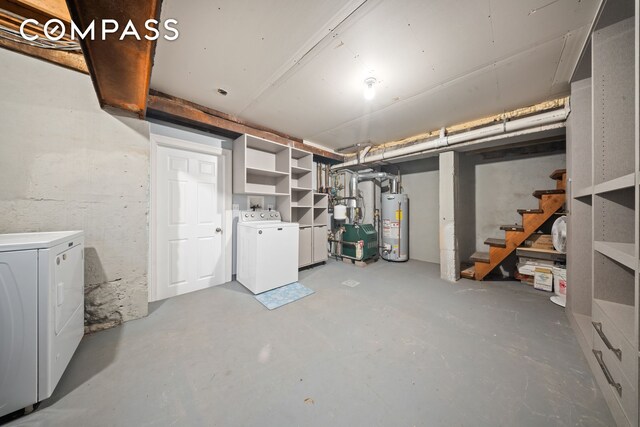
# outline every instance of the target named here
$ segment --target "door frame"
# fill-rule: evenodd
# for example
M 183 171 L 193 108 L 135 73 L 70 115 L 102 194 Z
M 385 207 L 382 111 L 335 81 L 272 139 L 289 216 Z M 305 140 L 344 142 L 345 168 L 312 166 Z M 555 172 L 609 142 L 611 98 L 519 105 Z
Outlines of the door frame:
M 172 137 L 150 133 L 150 200 L 149 233 L 148 288 L 148 302 L 158 301 L 158 286 L 156 274 L 157 262 L 157 209 L 158 189 L 156 184 L 158 165 L 158 147 L 165 147 L 190 152 L 213 155 L 219 158 L 220 175 L 224 181 L 222 207 L 222 241 L 225 253 L 224 272 L 223 276 L 225 283 L 232 281 L 232 195 L 232 150 L 220 148 Z

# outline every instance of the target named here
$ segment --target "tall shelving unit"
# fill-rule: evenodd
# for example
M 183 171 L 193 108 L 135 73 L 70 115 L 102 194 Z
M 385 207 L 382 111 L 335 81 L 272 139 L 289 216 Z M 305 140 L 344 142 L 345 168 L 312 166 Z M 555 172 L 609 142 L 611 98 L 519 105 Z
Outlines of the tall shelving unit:
M 290 195 L 290 147 L 249 135 L 243 135 L 234 141 L 233 170 L 233 191 L 237 194 L 248 194 L 277 196 Z
M 300 268 L 327 261 L 326 239 L 326 232 L 327 220 L 322 218 L 316 206 L 318 199 L 313 190 L 313 155 L 308 152 L 291 147 L 290 159 L 291 193 L 286 196 L 278 196 L 277 201 L 277 207 L 283 216 L 284 220 L 299 223 L 300 228 L 299 251 L 299 264 Z M 320 243 L 322 242 L 323 251 L 319 251 Z M 318 232 L 324 226 L 324 233 Z
M 570 180 L 567 312 L 584 352 L 618 425 L 638 426 L 638 403 L 640 352 L 639 312 L 640 268 L 640 230 L 639 221 L 640 149 L 638 138 L 638 32 L 636 26 L 638 11 L 636 7 L 636 16 L 593 31 L 591 42 L 592 73 L 591 78 L 572 83 L 571 107 L 572 111 L 568 123 L 568 171 Z

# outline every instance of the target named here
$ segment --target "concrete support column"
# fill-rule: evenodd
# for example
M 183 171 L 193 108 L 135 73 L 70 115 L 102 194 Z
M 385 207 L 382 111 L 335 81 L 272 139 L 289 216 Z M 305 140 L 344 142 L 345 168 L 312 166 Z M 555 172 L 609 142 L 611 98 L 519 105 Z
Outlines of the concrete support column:
M 456 281 L 460 279 L 460 259 L 458 247 L 458 226 L 457 222 L 458 216 L 459 182 L 459 153 L 452 151 L 439 154 L 439 215 L 440 265 L 442 279 L 450 281 Z

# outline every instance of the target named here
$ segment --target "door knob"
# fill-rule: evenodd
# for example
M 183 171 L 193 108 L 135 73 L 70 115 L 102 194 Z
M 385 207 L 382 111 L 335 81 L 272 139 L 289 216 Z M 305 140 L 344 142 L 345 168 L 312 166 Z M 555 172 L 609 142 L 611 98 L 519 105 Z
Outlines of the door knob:
M 216 233 L 221 233 L 222 231 L 223 230 L 219 227 L 215 229 Z

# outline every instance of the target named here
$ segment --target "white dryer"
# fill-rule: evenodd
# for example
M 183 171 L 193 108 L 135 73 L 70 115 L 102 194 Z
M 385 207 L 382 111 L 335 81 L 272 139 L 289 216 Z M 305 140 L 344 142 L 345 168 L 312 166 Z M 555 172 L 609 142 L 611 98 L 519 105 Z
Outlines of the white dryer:
M 279 212 L 275 211 L 245 211 L 240 214 L 237 230 L 238 239 L 237 248 L 237 280 L 253 293 L 257 294 L 298 281 L 298 261 L 299 227 L 297 223 L 282 222 Z
M 28 407 L 51 396 L 79 343 L 84 333 L 84 232 L 51 232 L 0 235 L 0 416 Z

